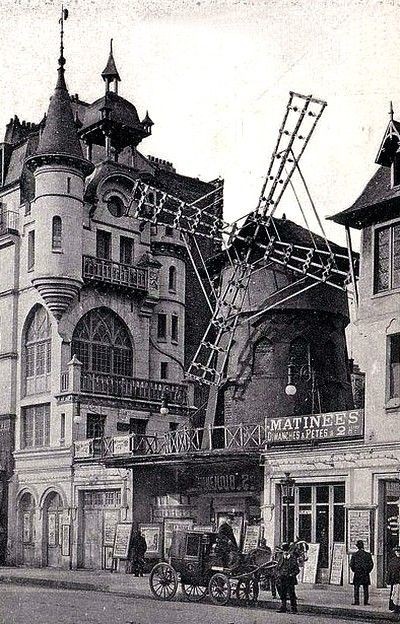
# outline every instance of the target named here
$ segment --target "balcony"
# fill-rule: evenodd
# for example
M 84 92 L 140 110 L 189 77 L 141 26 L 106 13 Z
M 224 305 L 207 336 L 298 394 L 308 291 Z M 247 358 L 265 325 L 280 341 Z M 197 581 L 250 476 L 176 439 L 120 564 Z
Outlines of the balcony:
M 6 210 L 2 210 L 0 205 L 0 236 L 6 234 L 18 234 L 19 216 L 17 212 L 10 211 Z
M 134 434 L 75 441 L 74 446 L 74 456 L 76 460 L 94 459 L 99 458 L 104 459 L 134 456 L 144 458 L 157 456 L 161 457 L 174 456 L 190 453 L 206 453 L 212 451 L 223 454 L 231 452 L 248 454 L 250 452 L 260 452 L 265 446 L 265 426 L 258 424 L 245 424 L 230 426 L 211 426 L 207 428 L 192 429 L 187 427 L 175 431 L 162 434 L 147 435 L 143 434 Z
M 160 404 L 163 397 L 167 394 L 169 404 L 179 408 L 186 407 L 188 403 L 188 397 L 187 386 L 183 384 L 163 382 L 140 378 L 124 376 L 116 376 L 111 374 L 90 372 L 82 370 L 82 365 L 74 356 L 69 365 L 69 370 L 61 373 L 60 386 L 61 395 L 70 394 L 80 394 L 99 395 L 121 399 Z
M 109 285 L 130 291 L 138 291 L 147 292 L 148 288 L 148 269 L 144 267 L 138 267 L 127 265 L 112 261 L 84 255 L 82 261 L 82 277 L 85 282 L 94 282 L 105 285 Z

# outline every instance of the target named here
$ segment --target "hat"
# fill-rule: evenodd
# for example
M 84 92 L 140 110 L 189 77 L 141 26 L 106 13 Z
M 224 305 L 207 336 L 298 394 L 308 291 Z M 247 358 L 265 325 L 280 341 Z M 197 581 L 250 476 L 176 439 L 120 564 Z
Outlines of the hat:
M 357 540 L 356 543 L 356 547 L 360 549 L 364 548 L 364 542 L 361 540 Z
M 286 552 L 289 551 L 290 547 L 290 544 L 288 543 L 282 543 L 281 547 L 282 551 Z

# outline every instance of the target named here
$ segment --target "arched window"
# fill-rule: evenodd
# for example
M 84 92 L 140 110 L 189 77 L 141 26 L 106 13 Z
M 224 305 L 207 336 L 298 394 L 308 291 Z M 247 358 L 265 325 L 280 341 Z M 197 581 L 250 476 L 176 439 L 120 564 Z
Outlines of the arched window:
M 36 306 L 32 312 L 28 320 L 25 331 L 24 343 L 25 359 L 25 386 L 26 394 L 32 394 L 49 390 L 51 367 L 51 325 L 49 315 L 43 306 Z
M 266 338 L 263 338 L 257 342 L 254 347 L 253 360 L 253 375 L 257 376 L 261 376 L 266 375 L 270 373 L 271 369 L 273 354 L 273 348 L 272 344 L 270 340 Z
M 124 204 L 122 200 L 119 196 L 115 195 L 113 195 L 108 199 L 107 203 L 108 209 L 112 216 L 116 217 L 120 218 L 119 217 L 123 216 L 125 209 Z
M 174 266 L 170 266 L 169 269 L 169 276 L 168 287 L 170 291 L 175 291 L 176 289 L 176 267 Z
M 290 357 L 291 363 L 295 365 L 300 368 L 301 366 L 309 364 L 310 352 L 310 346 L 306 339 L 302 337 L 298 337 L 291 342 L 290 349 Z
M 88 372 L 105 373 L 121 376 L 132 376 L 133 366 L 133 355 L 132 346 L 128 331 L 122 320 L 112 311 L 106 308 L 98 308 L 90 311 L 81 318 L 74 331 L 72 342 L 72 355 L 76 355 L 83 365 L 83 370 Z
M 60 216 L 54 216 L 52 222 L 52 249 L 62 249 L 62 221 Z

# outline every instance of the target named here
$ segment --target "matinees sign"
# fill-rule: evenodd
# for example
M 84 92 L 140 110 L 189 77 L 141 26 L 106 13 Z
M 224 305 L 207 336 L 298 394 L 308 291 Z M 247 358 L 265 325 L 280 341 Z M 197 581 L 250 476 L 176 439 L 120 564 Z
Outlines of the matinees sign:
M 335 412 L 320 414 L 299 416 L 272 418 L 267 418 L 265 421 L 266 444 L 285 442 L 301 442 L 311 440 L 325 440 L 339 438 L 355 438 L 363 436 L 364 416 L 363 410 L 354 410 L 350 411 Z

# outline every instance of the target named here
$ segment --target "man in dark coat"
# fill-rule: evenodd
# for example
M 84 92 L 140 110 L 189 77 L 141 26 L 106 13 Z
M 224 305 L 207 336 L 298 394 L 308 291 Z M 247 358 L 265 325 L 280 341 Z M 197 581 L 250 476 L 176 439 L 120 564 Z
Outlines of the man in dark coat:
M 228 514 L 227 519 L 219 526 L 216 553 L 221 559 L 224 567 L 228 567 L 230 564 L 230 554 L 239 550 L 232 526 L 234 519 L 234 514 Z
M 350 567 L 354 574 L 353 580 L 354 590 L 354 605 L 360 605 L 360 586 L 363 586 L 364 601 L 364 605 L 369 605 L 369 596 L 370 574 L 374 566 L 371 554 L 364 550 L 364 544 L 362 540 L 356 541 L 357 552 L 352 555 L 350 562 Z
M 291 610 L 293 613 L 297 613 L 297 599 L 295 590 L 295 586 L 297 583 L 297 578 L 296 578 L 300 571 L 296 556 L 290 552 L 290 545 L 287 543 L 283 543 L 281 547 L 282 551 L 276 568 L 277 586 L 278 592 L 282 603 L 278 612 L 282 613 L 287 611 L 287 599 L 290 598 Z
M 144 537 L 141 533 L 139 528 L 133 537 L 131 545 L 131 550 L 132 566 L 135 576 L 143 576 L 144 564 L 144 557 L 147 550 L 147 545 L 146 541 Z

